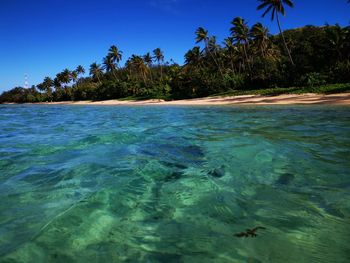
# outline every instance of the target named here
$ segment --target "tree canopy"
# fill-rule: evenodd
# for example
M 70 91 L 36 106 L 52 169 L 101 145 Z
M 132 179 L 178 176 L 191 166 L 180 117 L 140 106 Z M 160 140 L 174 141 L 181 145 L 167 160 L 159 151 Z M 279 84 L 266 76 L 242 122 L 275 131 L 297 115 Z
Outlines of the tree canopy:
M 122 52 L 116 45 L 112 45 L 107 52 L 101 63 L 95 62 L 90 65 L 87 76 L 83 67 L 79 64 L 75 70 L 65 69 L 58 73 L 53 78 L 47 77 L 40 83 L 28 89 L 17 87 L 0 95 L 0 102 L 30 102 L 76 100 L 92 100 L 115 99 L 132 96 L 146 98 L 162 98 L 171 99 L 199 97 L 236 90 L 314 86 L 335 83 L 350 83 L 350 26 L 342 27 L 338 25 L 327 25 L 319 27 L 308 25 L 304 27 L 282 31 L 278 17 L 279 14 L 286 15 L 285 6 L 293 7 L 293 2 L 289 0 L 259 0 L 258 10 L 263 10 L 263 16 L 270 13 L 272 19 L 276 19 L 281 32 L 276 35 L 271 35 L 268 28 L 259 22 L 251 25 L 242 17 L 233 18 L 229 29 L 230 33 L 221 43 L 203 27 L 199 27 L 195 32 L 194 37 L 195 46 L 184 54 L 185 61 L 184 65 L 178 65 L 171 60 L 166 62 L 164 50 L 157 48 L 145 54 L 134 54 L 122 65 Z

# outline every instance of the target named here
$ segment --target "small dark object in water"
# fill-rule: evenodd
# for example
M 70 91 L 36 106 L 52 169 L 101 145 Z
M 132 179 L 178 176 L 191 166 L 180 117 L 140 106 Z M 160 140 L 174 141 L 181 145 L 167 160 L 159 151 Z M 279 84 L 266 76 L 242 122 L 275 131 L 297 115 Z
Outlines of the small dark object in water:
M 181 178 L 183 174 L 180 172 L 174 171 L 176 172 L 172 172 L 171 175 L 167 176 L 165 179 L 166 182 L 175 181 L 181 179 Z
M 259 229 L 264 230 L 267 228 L 259 226 L 257 227 L 256 227 L 252 229 L 246 229 L 246 231 L 244 232 L 242 232 L 234 234 L 234 236 L 241 238 L 243 237 L 247 238 L 248 237 L 257 237 L 257 233 L 256 233 Z
M 186 153 L 192 156 L 192 157 L 199 158 L 203 158 L 205 155 L 201 147 L 200 147 L 196 145 L 192 145 L 184 147 L 181 149 Z
M 293 181 L 295 177 L 293 174 L 289 173 L 285 173 L 281 175 L 276 182 L 279 185 L 287 185 L 291 183 L 291 181 Z
M 209 172 L 208 174 L 213 177 L 220 178 L 224 176 L 225 174 L 224 166 L 219 167 L 221 168 L 216 168 L 210 171 Z

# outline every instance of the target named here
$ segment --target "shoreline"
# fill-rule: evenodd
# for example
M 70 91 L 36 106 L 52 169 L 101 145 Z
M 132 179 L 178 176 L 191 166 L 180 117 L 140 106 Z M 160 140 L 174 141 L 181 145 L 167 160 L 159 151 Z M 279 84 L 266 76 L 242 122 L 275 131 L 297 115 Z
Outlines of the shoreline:
M 29 103 L 25 103 L 23 104 L 40 105 L 96 105 L 117 106 L 158 105 L 165 105 L 169 106 L 173 105 L 186 106 L 191 106 L 230 105 L 318 105 L 322 104 L 337 105 L 350 105 L 350 92 L 348 93 L 329 94 L 329 95 L 309 93 L 303 94 L 291 94 L 271 96 L 253 95 L 229 96 L 203 97 L 205 98 L 186 99 L 182 100 L 166 101 L 159 99 L 137 100 L 130 100 L 126 101 L 120 100 L 86 101 L 73 101 L 51 102 Z M 10 104 L 17 104 L 15 103 L 7 103 Z

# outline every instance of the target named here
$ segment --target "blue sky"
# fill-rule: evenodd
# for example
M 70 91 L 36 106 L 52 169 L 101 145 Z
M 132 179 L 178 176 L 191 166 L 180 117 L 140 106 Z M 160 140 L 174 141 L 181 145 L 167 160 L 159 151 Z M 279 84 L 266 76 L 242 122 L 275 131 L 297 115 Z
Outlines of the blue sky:
M 28 74 L 30 85 L 39 83 L 46 76 L 54 77 L 56 73 L 66 68 L 73 69 L 80 64 L 87 68 L 94 61 L 100 62 L 110 46 L 115 43 L 123 52 L 124 59 L 133 54 L 144 54 L 158 47 L 164 50 L 167 59 L 173 58 L 177 63 L 182 63 L 184 53 L 194 45 L 194 31 L 200 26 L 207 28 L 211 34 L 216 35 L 220 41 L 229 34 L 230 21 L 237 16 L 245 17 L 251 25 L 259 20 L 269 27 L 272 33 L 277 33 L 277 26 L 270 21 L 269 17 L 261 18 L 261 12 L 256 10 L 257 0 L 97 0 L 0 0 L 0 91 L 23 85 L 24 81 L 24 74 Z M 282 19 L 282 24 L 284 29 L 292 28 L 307 25 L 319 25 L 339 23 L 343 25 L 348 25 L 350 21 L 350 5 L 344 0 L 295 0 L 295 9 L 287 9 L 287 17 Z

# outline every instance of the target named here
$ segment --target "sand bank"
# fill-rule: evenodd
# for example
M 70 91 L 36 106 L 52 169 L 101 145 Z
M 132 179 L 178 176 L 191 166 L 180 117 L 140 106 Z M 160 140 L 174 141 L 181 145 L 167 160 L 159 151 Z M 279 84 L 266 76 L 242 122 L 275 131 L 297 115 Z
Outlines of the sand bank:
M 157 100 L 156 99 L 150 100 L 130 100 L 126 101 L 118 100 L 92 101 L 82 101 L 70 102 L 72 101 L 62 102 L 41 103 L 39 104 L 62 105 L 109 105 L 113 106 L 122 105 L 186 105 L 190 106 L 199 105 L 270 105 L 307 104 L 331 104 L 350 105 L 350 93 L 344 93 L 327 95 L 319 94 L 310 94 L 296 94 L 272 96 L 247 95 L 241 96 L 211 97 L 191 99 L 171 101 Z

